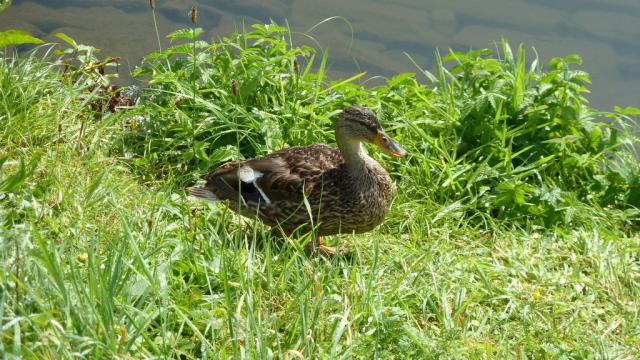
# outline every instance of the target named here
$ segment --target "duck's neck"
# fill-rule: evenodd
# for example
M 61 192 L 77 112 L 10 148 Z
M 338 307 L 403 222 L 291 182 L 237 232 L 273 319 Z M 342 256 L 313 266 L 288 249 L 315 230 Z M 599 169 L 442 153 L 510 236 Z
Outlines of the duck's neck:
M 339 131 L 336 131 L 336 139 L 338 147 L 344 159 L 345 163 L 353 177 L 365 177 L 368 175 L 367 166 L 367 160 L 369 157 L 366 153 L 360 141 L 347 136 Z

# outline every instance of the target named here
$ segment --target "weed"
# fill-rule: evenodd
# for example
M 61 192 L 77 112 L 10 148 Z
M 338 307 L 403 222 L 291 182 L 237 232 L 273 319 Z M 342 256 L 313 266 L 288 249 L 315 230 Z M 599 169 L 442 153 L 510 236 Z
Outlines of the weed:
M 271 24 L 254 26 L 253 31 L 233 36 L 211 44 L 196 39 L 202 30 L 180 30 L 167 36 L 174 41 L 187 40 L 189 44 L 177 44 L 147 58 L 145 65 L 134 72 L 139 76 L 147 76 L 151 86 L 146 92 L 147 101 L 133 111 L 149 120 L 125 141 L 125 151 L 137 154 L 136 164 L 147 178 L 159 174 L 177 174 L 176 169 L 181 169 L 186 182 L 194 181 L 195 175 L 229 160 L 254 157 L 287 146 L 332 141 L 332 117 L 344 104 L 366 103 L 377 111 L 403 144 L 413 149 L 412 167 L 393 167 L 397 179 L 410 179 L 402 188 L 407 195 L 402 202 L 413 206 L 414 202 L 449 203 L 444 211 L 430 217 L 438 220 L 463 215 L 481 222 L 504 221 L 547 226 L 561 222 L 590 221 L 590 216 L 580 209 L 593 206 L 625 210 L 638 208 L 638 178 L 640 171 L 632 147 L 635 139 L 629 118 L 620 113 L 603 113 L 590 108 L 582 96 L 589 81 L 587 73 L 571 69 L 571 65 L 581 63 L 576 55 L 551 60 L 548 72 L 541 71 L 535 58 L 528 68 L 524 49 L 520 47 L 516 56 L 505 41 L 502 45 L 503 59 L 494 58 L 489 50 L 450 54 L 443 58 L 437 53 L 436 74 L 421 70 L 431 81 L 431 86 L 418 83 L 414 74 L 401 74 L 391 79 L 384 85 L 368 89 L 354 83 L 359 76 L 325 85 L 326 54 L 313 72 L 317 52 L 308 47 L 292 47 L 288 29 Z M 301 62 L 306 69 L 300 73 L 294 69 Z M 603 117 L 613 118 L 612 122 L 602 122 Z

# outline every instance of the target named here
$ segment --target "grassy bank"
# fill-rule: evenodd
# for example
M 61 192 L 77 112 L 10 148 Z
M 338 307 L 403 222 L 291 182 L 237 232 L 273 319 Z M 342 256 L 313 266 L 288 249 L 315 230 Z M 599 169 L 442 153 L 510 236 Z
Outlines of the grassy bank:
M 639 354 L 640 238 L 637 230 L 640 176 L 632 125 L 637 108 L 603 112 L 590 108 L 583 97 L 589 83 L 577 56 L 554 59 L 544 66 L 504 43 L 498 54 L 486 50 L 437 56 L 436 70 L 394 76 L 381 86 L 366 87 L 365 74 L 333 81 L 326 76 L 327 55 L 291 44 L 289 31 L 273 25 L 257 25 L 249 32 L 211 43 L 199 40 L 197 28 L 172 33 L 173 46 L 148 56 L 135 74 L 144 84 L 134 104 L 110 113 L 108 103 L 118 93 L 106 88 L 109 59 L 98 59 L 92 50 L 69 41 L 66 62 L 57 62 L 42 49 L 29 56 L 12 57 L 5 53 L 0 65 L 0 352 L 7 358 L 453 358 L 634 358 Z M 257 223 L 238 218 L 223 207 L 187 200 L 183 189 L 207 170 L 227 160 L 251 157 L 288 146 L 333 141 L 331 120 L 342 107 L 356 103 L 366 104 L 378 114 L 384 126 L 411 154 L 405 161 L 374 155 L 390 172 L 400 190 L 386 223 L 369 234 L 334 237 L 327 240 L 350 245 L 352 257 L 327 259 L 308 257 L 302 249 L 309 238 L 286 237 Z

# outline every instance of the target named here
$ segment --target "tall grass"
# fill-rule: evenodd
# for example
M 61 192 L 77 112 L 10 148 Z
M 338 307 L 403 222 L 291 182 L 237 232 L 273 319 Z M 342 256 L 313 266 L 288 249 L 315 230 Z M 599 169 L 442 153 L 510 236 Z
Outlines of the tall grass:
M 399 74 L 385 84 L 369 90 L 353 82 L 363 75 L 324 84 L 326 56 L 306 47 L 291 47 L 288 29 L 272 24 L 255 26 L 252 32 L 233 35 L 213 45 L 196 39 L 196 31 L 180 30 L 168 36 L 175 41 L 183 39 L 189 43 L 173 45 L 164 52 L 152 54 L 135 74 L 149 79 L 152 86 L 146 93 L 147 100 L 135 112 L 149 119 L 126 140 L 126 149 L 140 155 L 136 161 L 147 174 L 176 174 L 175 169 L 182 169 L 188 179 L 197 167 L 197 173 L 231 159 L 248 158 L 287 146 L 332 141 L 332 118 L 345 104 L 365 103 L 382 117 L 386 127 L 412 149 L 411 166 L 391 165 L 398 179 L 411 179 L 402 189 L 415 196 L 405 199 L 404 203 L 430 201 L 448 206 L 430 217 L 436 220 L 462 216 L 480 222 L 531 222 L 543 226 L 592 220 L 588 209 L 607 207 L 629 211 L 634 219 L 640 199 L 638 159 L 633 149 L 635 141 L 633 121 L 623 114 L 600 112 L 588 106 L 582 94 L 587 91 L 588 74 L 570 67 L 581 62 L 577 55 L 553 59 L 545 73 L 534 58 L 529 66 L 523 46 L 514 54 L 506 42 L 502 43 L 500 58 L 494 58 L 489 50 L 450 54 L 443 58 L 437 53 L 436 73 L 420 69 L 432 85 L 421 84 L 414 74 Z M 196 57 L 189 51 L 192 47 L 201 50 Z M 303 63 L 304 71 L 295 71 L 295 65 Z
M 380 87 L 366 88 L 355 82 L 362 78 L 327 81 L 327 56 L 308 47 L 293 47 L 289 30 L 269 23 L 212 43 L 199 40 L 196 28 L 169 34 L 173 45 L 148 56 L 136 74 L 149 82 L 136 105 L 113 114 L 91 104 L 102 96 L 93 66 L 76 66 L 72 77 L 59 64 L 35 54 L 24 58 L 4 56 L 0 65 L 0 113 L 0 351 L 6 358 L 599 358 L 634 358 L 638 352 L 638 307 L 640 263 L 637 229 L 637 161 L 630 119 L 622 113 L 603 113 L 590 108 L 581 96 L 588 84 L 587 75 L 573 68 L 578 58 L 553 59 L 545 71 L 504 43 L 498 55 L 485 50 L 439 57 L 435 71 L 418 70 L 429 79 L 422 83 L 415 74 L 399 74 Z M 223 161 L 250 157 L 292 145 L 332 141 L 332 119 L 343 106 L 362 102 L 376 111 L 385 126 L 412 155 L 404 162 L 373 154 L 391 171 L 400 191 L 385 225 L 369 234 L 338 236 L 328 240 L 348 242 L 353 253 L 351 258 L 311 258 L 302 251 L 308 237 L 286 237 L 253 221 L 241 219 L 223 207 L 186 200 L 183 187 Z

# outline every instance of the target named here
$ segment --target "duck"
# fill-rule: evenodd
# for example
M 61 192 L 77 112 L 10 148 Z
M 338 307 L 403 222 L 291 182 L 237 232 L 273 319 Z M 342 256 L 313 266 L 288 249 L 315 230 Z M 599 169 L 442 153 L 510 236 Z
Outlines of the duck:
M 405 157 L 408 153 L 384 131 L 379 120 L 370 109 L 362 105 L 353 105 L 341 110 L 335 122 L 335 136 L 337 148 L 324 144 L 290 147 L 256 158 L 224 163 L 205 176 L 201 184 L 187 188 L 188 194 L 196 198 L 213 202 L 223 202 L 234 211 L 249 218 L 258 219 L 272 227 L 279 227 L 289 236 L 295 231 L 312 232 L 316 239 L 305 246 L 308 251 L 328 255 L 335 255 L 339 250 L 322 243 L 321 238 L 332 235 L 369 232 L 383 222 L 389 210 L 396 190 L 388 172 L 367 153 L 362 143 L 372 144 L 394 157 Z

